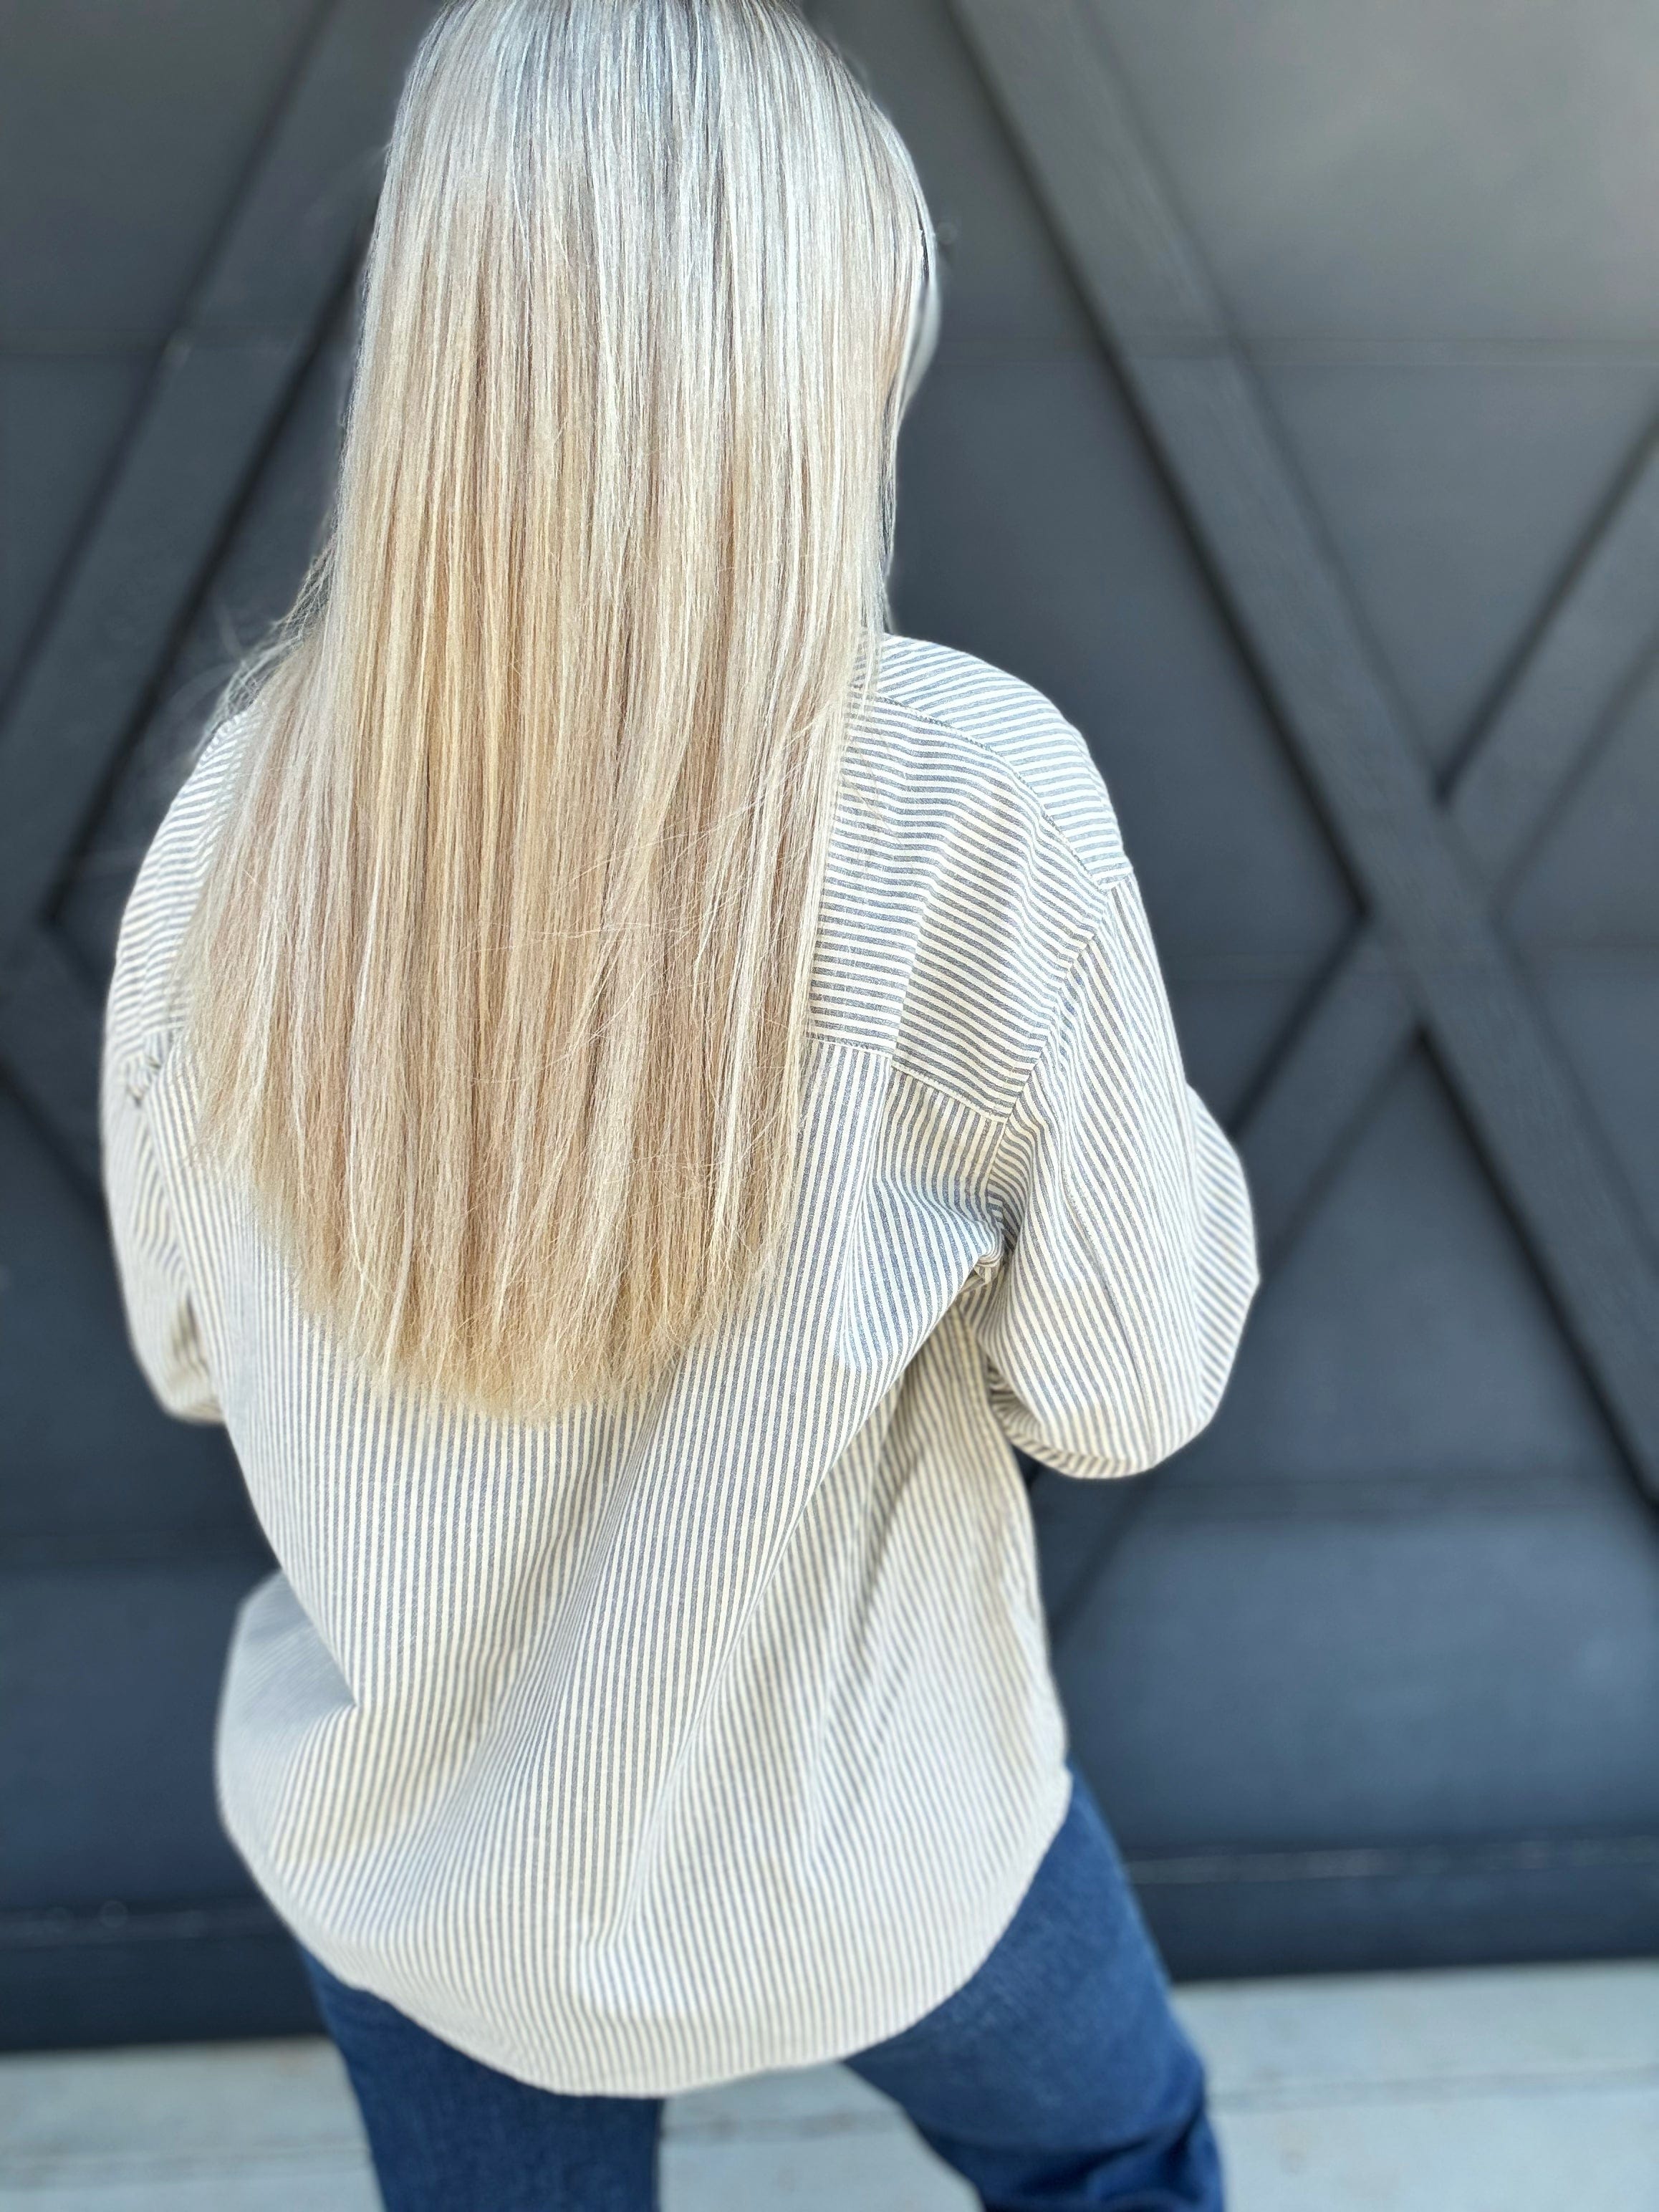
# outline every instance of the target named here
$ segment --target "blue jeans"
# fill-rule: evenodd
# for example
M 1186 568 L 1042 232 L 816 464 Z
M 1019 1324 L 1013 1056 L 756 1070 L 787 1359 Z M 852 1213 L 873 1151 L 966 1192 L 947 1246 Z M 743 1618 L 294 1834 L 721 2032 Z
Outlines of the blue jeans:
M 1068 1813 L 1009 1926 L 973 1978 L 915 2025 L 843 2062 L 902 2107 L 922 2137 L 976 2190 L 989 2212 L 1222 2212 L 1221 2179 L 1200 2060 L 1170 2013 L 1164 1978 L 1099 1808 L 1075 1768 Z M 655 2206 L 659 2098 L 568 2095 L 526 2085 L 459 2052 L 370 1993 L 344 1984 L 302 1950 L 325 2024 L 343 2055 L 364 2120 L 386 2212 L 649 2212 Z

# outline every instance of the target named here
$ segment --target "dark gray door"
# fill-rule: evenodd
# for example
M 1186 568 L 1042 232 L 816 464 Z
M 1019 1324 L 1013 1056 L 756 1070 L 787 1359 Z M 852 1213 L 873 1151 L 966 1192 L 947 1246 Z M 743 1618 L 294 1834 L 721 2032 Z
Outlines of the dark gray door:
M 1048 690 L 1094 743 L 1149 897 L 1194 1080 L 1240 1135 L 1256 1188 L 1270 1274 L 1227 1405 L 1207 1437 L 1156 1476 L 1103 1487 L 1036 1480 L 1056 1656 L 1079 1752 L 1114 1816 L 1171 1961 L 1184 1973 L 1650 1949 L 1659 1939 L 1659 17 L 1617 0 L 1521 11 L 1489 1 L 824 0 L 815 12 L 857 57 L 915 148 L 950 254 L 945 342 L 906 438 L 896 600 L 901 625 L 984 654 Z M 391 100 L 427 0 L 9 3 L 3 24 L 5 258 L 0 366 L 0 1170 L 3 1264 L 3 2034 L 16 2043 L 283 2028 L 307 2016 L 292 1960 L 214 1821 L 209 1733 L 230 1610 L 266 1561 L 222 1440 L 155 1414 L 125 1351 L 92 1175 L 97 1010 L 124 890 L 227 658 L 287 602 L 314 538 L 334 449 L 357 251 Z
M 0 2037 L 19 2044 L 274 2030 L 309 2018 L 298 1966 L 216 1826 L 208 1753 L 217 1680 L 234 1605 L 270 1564 L 223 1437 L 160 1417 L 126 1352 L 97 1192 L 93 1106 L 100 1012 L 124 892 L 228 661 L 288 603 L 314 544 L 333 459 L 355 303 L 351 283 L 398 83 L 431 0 L 122 0 L 11 1 L 3 12 L 0 202 L 7 209 L 0 374 L 0 1218 L 4 1268 L 0 1362 L 0 1626 L 6 1686 L 0 1722 Z

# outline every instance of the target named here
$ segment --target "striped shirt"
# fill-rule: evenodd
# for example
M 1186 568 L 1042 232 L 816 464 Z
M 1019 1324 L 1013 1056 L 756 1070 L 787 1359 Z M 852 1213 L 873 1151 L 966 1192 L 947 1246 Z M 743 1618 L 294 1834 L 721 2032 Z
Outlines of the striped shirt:
M 278 1565 L 239 1607 L 220 1698 L 213 1759 L 220 1818 L 274 1911 L 327 1966 L 480 2061 L 561 2092 L 657 2094 L 845 2055 L 908 2026 L 970 1977 L 1011 1918 L 1066 1809 L 1065 1729 L 1048 1666 L 1029 1506 L 1012 1446 L 1080 1479 L 1144 1470 L 1193 1437 L 1216 1408 L 1256 1280 L 1250 1212 L 1236 1155 L 1187 1084 L 1137 884 L 1085 741 L 1038 692 L 960 652 L 896 636 L 847 750 L 817 945 L 799 1195 L 775 1286 L 759 1307 L 678 1363 L 648 1409 L 515 1424 L 375 1391 L 298 1303 L 243 1194 L 197 1156 L 193 1077 L 168 973 L 246 724 L 232 724 L 198 759 L 148 852 L 124 919 L 106 1020 L 101 1105 L 107 1195 L 132 1346 L 161 1403 L 183 1419 L 224 1423 Z

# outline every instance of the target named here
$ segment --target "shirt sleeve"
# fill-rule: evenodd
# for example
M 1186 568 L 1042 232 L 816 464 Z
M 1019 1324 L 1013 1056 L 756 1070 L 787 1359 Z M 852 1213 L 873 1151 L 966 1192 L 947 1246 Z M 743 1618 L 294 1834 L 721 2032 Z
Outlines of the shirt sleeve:
M 115 1261 L 130 1340 L 139 1366 L 163 1410 L 185 1421 L 216 1424 L 223 1419 L 200 1334 L 144 1105 L 145 1058 L 139 1054 L 123 1060 L 106 1055 L 100 1095 L 100 1127 L 104 1179 Z
M 968 1303 L 968 1316 L 985 1359 L 992 1408 L 1011 1442 L 1040 1462 L 1069 1476 L 1105 1477 L 1139 1473 L 1163 1460 L 1205 1427 L 1218 1407 L 1259 1278 L 1250 1206 L 1238 1157 L 1186 1081 L 1170 1008 L 1138 887 L 1131 874 L 1109 886 L 1104 911 L 1078 957 L 1038 1057 L 1004 1128 L 991 1170 L 991 1194 L 1005 1224 L 1003 1257 Z

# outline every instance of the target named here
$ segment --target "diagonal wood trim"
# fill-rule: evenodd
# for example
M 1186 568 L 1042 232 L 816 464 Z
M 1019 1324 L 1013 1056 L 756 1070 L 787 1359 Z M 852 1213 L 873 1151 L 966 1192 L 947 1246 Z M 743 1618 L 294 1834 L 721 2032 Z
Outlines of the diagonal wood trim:
M 1512 884 L 1571 775 L 1651 660 L 1659 635 L 1659 608 L 1651 585 L 1659 570 L 1659 440 L 1650 439 L 1571 573 L 1454 783 L 1449 804 L 1473 862 L 1494 894 Z M 1239 1136 L 1251 1177 L 1263 1255 L 1271 1264 L 1286 1251 L 1322 1182 L 1416 1031 L 1415 1007 L 1395 981 L 1375 931 L 1363 928 L 1301 1023 L 1243 1120 Z
M 1449 807 L 1477 867 L 1490 884 L 1506 889 L 1522 868 L 1587 747 L 1646 668 L 1659 642 L 1659 434 L 1645 440 L 1610 505 L 1590 533 L 1551 610 L 1454 784 Z
M 1255 383 L 1144 148 L 1087 0 L 951 0 L 1094 313 L 1310 786 L 1416 1000 L 1424 1023 L 1486 1157 L 1644 1486 L 1659 1496 L 1659 1270 L 1635 1223 L 1632 1205 L 1488 909 L 1486 890 L 1462 836 L 1449 823 Z
M 252 471 L 344 281 L 378 185 L 378 158 L 402 71 L 434 0 L 337 0 L 318 32 L 298 81 L 166 349 L 91 530 L 0 725 L 0 816 L 25 826 L 0 887 L 0 959 L 4 959 L 42 909 L 209 568 Z
M 1283 1044 L 1261 1090 L 1246 1109 L 1237 1133 L 1255 1206 L 1260 1253 L 1266 1271 L 1282 1264 L 1323 1187 L 1419 1030 L 1418 1007 L 1374 932 L 1367 927 L 1357 936 Z

